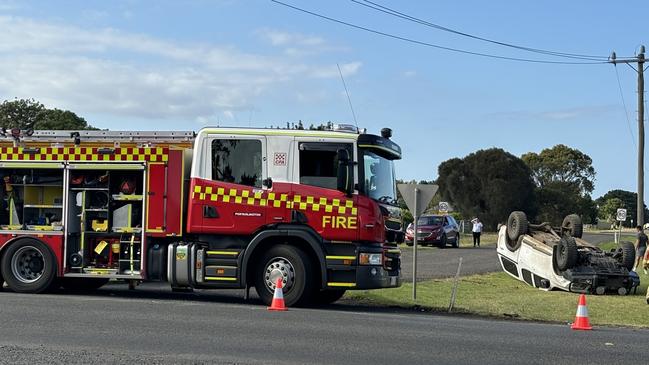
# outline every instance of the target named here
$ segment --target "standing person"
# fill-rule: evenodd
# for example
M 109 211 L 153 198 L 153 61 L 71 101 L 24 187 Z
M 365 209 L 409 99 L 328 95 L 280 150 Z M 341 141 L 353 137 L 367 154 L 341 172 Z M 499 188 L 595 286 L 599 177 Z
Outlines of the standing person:
M 635 227 L 637 231 L 636 236 L 637 237 L 635 245 L 636 247 L 636 263 L 633 270 L 634 272 L 640 265 L 640 261 L 643 260 L 645 253 L 647 249 L 647 242 L 649 238 L 647 236 L 644 232 L 642 226 L 639 225 Z M 645 272 L 646 274 L 646 269 Z
M 480 245 L 480 238 L 483 227 L 483 225 L 477 217 L 472 220 L 473 226 L 472 225 L 473 240 L 473 244 L 475 248 L 477 243 L 478 248 Z

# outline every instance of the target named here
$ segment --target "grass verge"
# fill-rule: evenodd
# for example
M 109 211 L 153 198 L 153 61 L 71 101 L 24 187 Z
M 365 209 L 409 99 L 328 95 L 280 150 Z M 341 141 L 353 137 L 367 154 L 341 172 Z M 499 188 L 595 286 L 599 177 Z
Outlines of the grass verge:
M 487 274 L 462 277 L 459 282 L 454 312 L 493 317 L 568 323 L 574 321 L 578 299 L 577 294 L 560 291 L 547 292 L 534 288 L 503 273 L 491 273 Z M 409 308 L 423 308 L 438 312 L 446 312 L 449 305 L 453 279 L 438 279 L 417 283 L 417 301 L 412 301 L 412 284 L 408 283 L 399 288 L 349 292 L 345 297 L 361 304 Z M 649 327 L 648 307 L 645 298 L 649 276 L 640 273 L 641 283 L 636 295 L 619 296 L 615 295 L 606 295 L 602 296 L 588 295 L 587 302 L 591 324 L 596 325 L 630 326 L 635 327 Z

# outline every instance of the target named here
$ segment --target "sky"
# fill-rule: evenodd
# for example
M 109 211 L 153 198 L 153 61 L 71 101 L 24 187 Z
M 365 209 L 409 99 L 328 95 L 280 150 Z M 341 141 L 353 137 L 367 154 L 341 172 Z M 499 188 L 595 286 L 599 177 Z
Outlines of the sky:
M 637 157 L 636 72 L 625 65 L 617 65 L 622 94 L 613 64 L 550 64 L 513 61 L 459 53 L 384 36 L 313 16 L 267 0 L 109 1 L 42 1 L 0 0 L 0 99 L 33 98 L 51 108 L 70 109 L 94 126 L 116 130 L 198 130 L 206 126 L 269 127 L 302 120 L 306 125 L 330 122 L 355 123 L 336 64 L 342 70 L 359 127 L 377 134 L 382 127 L 393 128 L 393 140 L 402 146 L 404 159 L 397 162 L 397 176 L 402 179 L 435 180 L 439 163 L 454 157 L 463 157 L 479 149 L 498 147 L 518 156 L 564 143 L 591 156 L 596 173 L 594 199 L 613 189 L 636 191 Z M 527 47 L 605 57 L 615 50 L 618 58 L 635 56 L 641 44 L 649 44 L 646 28 L 649 1 L 570 1 L 415 1 L 371 0 L 375 3 L 460 32 Z M 286 3 L 351 24 L 424 43 L 499 56 L 550 61 L 590 62 L 523 51 L 468 38 L 386 14 L 347 0 L 312 1 L 282 0 Z M 626 103 L 629 121 L 626 116 L 622 96 Z

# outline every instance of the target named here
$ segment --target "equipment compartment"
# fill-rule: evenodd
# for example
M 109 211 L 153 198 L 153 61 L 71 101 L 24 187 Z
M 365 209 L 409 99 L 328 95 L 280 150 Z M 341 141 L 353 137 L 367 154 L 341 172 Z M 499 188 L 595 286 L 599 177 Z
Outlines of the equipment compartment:
M 2 195 L 0 214 L 0 230 L 62 231 L 63 227 L 63 164 L 52 164 L 44 168 L 5 168 L 13 165 L 5 163 L 1 171 Z
M 115 164 L 97 165 L 71 164 L 69 168 L 69 198 L 67 203 L 68 219 L 66 230 L 66 273 L 76 276 L 112 276 L 118 278 L 141 277 L 141 254 L 143 250 L 143 215 L 145 171 L 143 165 L 135 164 Z

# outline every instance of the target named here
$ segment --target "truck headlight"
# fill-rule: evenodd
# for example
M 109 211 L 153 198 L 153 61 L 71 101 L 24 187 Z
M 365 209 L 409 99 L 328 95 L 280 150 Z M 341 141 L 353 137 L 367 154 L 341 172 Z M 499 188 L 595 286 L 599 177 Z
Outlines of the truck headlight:
M 360 253 L 359 256 L 359 263 L 362 265 L 382 265 L 382 253 Z

